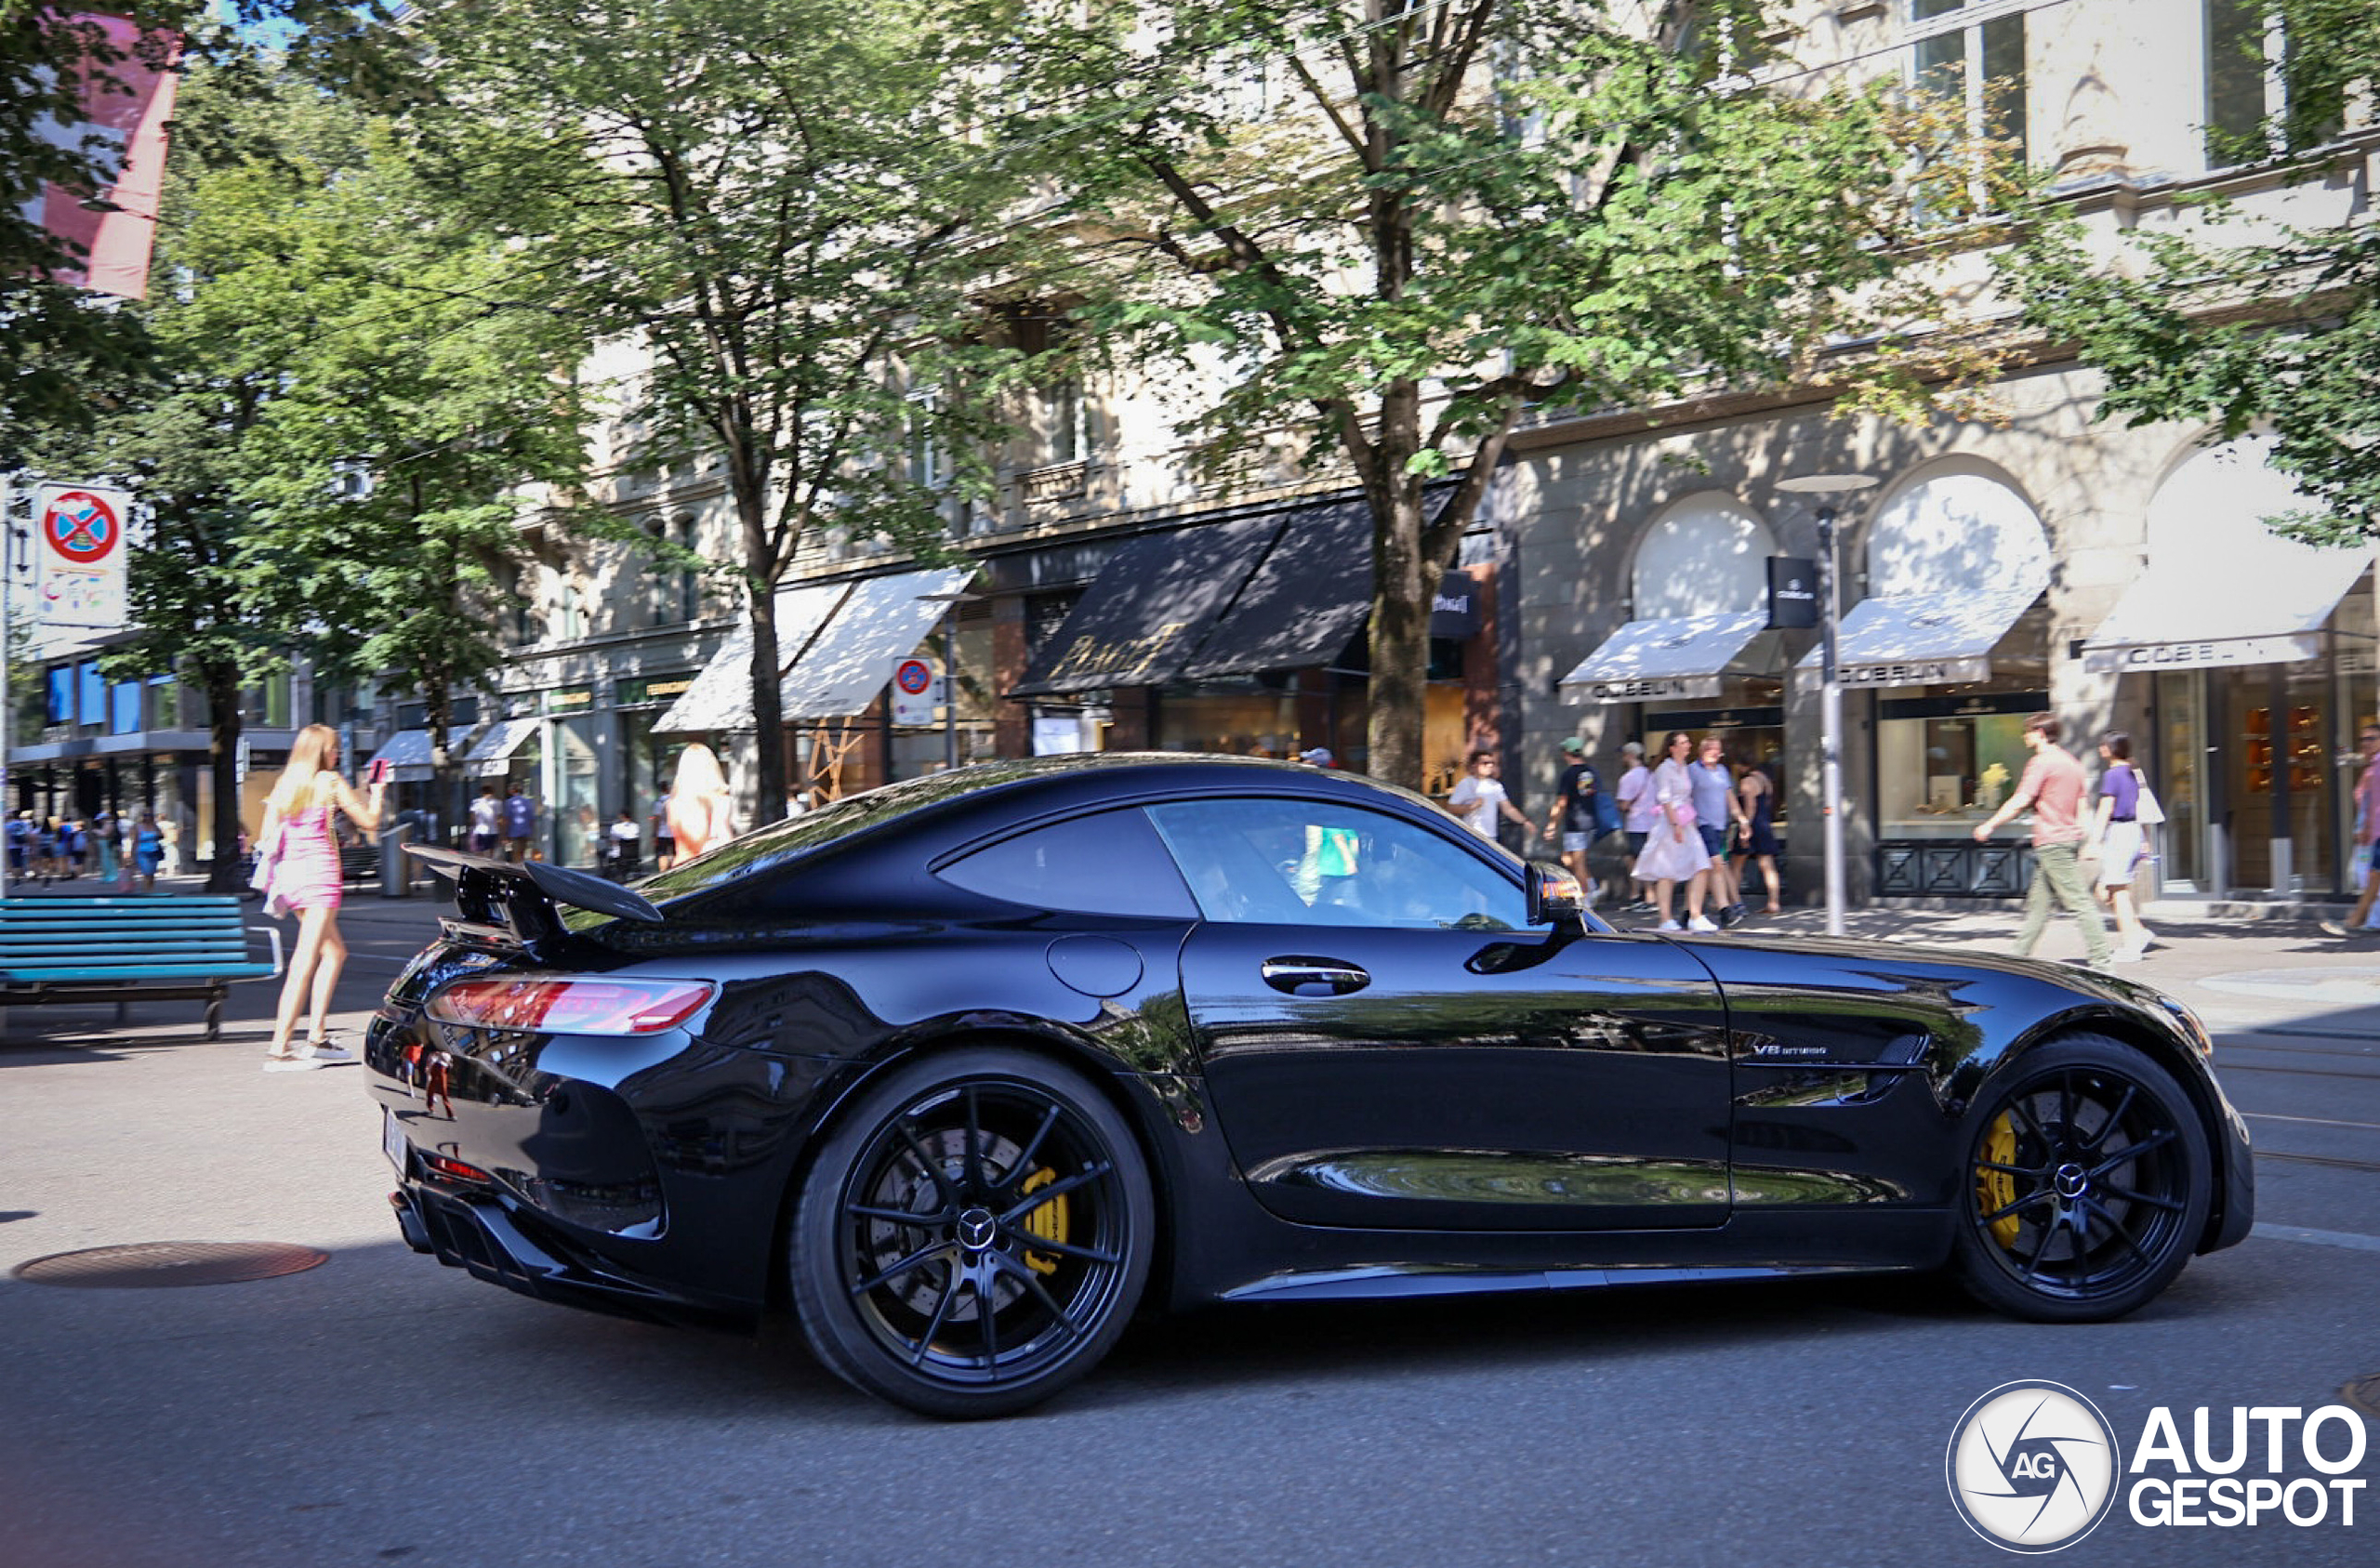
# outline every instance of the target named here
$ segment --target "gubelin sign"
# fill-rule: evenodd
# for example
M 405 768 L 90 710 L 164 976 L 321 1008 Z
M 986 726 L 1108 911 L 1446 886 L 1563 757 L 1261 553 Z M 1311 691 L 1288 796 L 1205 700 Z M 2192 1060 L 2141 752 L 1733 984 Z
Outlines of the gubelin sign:
M 1566 694 L 1580 696 L 1594 702 L 1637 702 L 1716 696 L 1721 689 L 1721 679 L 1716 675 L 1704 677 L 1619 679 L 1581 682 L 1563 688 Z
M 2094 673 L 2132 673 L 2180 668 L 2250 665 L 2308 661 L 2320 657 L 2319 638 L 2312 634 L 2274 637 L 2217 639 L 2116 647 L 2084 646 L 2083 667 Z
M 1818 625 L 1817 562 L 1813 560 L 1778 556 L 1767 559 L 1768 590 L 1767 629 L 1806 629 Z
M 1840 684 L 1846 689 L 1899 687 L 1987 680 L 1990 673 L 1988 657 L 1959 658 L 1916 659 L 1841 665 L 1839 671 Z

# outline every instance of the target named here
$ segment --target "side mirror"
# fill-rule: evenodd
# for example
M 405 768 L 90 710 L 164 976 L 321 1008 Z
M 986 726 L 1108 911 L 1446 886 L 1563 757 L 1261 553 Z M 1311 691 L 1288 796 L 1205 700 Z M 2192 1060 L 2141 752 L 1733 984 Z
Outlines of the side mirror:
M 1531 861 L 1526 867 L 1527 915 L 1531 926 L 1573 926 L 1583 919 L 1587 907 L 1585 894 L 1576 876 L 1557 863 Z

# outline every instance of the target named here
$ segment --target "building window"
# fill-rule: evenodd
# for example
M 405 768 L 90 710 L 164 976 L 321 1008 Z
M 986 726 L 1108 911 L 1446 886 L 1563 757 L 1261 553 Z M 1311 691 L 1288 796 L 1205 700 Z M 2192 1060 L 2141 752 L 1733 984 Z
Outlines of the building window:
M 137 733 L 142 729 L 142 683 L 134 681 L 112 683 L 109 691 L 108 733 L 115 735 Z
M 911 484 L 929 490 L 941 488 L 948 480 L 947 465 L 935 425 L 940 393 L 930 389 L 912 393 L 907 400 L 911 410 L 907 423 L 906 471 Z
M 2003 13 L 1975 20 L 1987 0 L 1909 0 L 1909 32 L 1912 40 L 1912 79 L 1920 91 L 1963 107 L 1963 132 L 1970 141 L 1989 141 L 1996 151 L 2022 162 L 2027 158 L 2026 35 L 2023 12 Z
M 2316 87 L 2290 42 L 2281 15 L 2266 0 L 2204 0 L 2202 11 L 2205 60 L 2205 140 L 2209 165 L 2223 168 L 2334 140 L 2342 129 L 2344 106 L 2337 92 Z
M 683 623 L 701 619 L 701 573 L 692 566 L 685 566 L 677 573 L 678 619 Z M 694 552 L 697 546 L 697 520 L 690 514 L 677 519 L 677 542 L 683 550 Z
M 77 685 L 76 723 L 87 725 L 99 725 L 105 722 L 105 686 L 98 662 L 87 662 L 78 665 L 76 672 Z
M 71 665 L 53 666 L 48 672 L 45 722 L 50 725 L 68 725 L 75 722 L 75 672 Z

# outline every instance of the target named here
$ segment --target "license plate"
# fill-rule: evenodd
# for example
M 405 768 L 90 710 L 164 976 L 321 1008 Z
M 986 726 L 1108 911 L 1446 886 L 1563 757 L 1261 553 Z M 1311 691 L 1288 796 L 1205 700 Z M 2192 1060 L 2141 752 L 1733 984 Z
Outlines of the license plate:
M 408 1142 L 402 1126 L 392 1112 L 384 1107 L 384 1123 L 383 1144 L 384 1153 L 394 1166 L 401 1177 L 408 1173 Z

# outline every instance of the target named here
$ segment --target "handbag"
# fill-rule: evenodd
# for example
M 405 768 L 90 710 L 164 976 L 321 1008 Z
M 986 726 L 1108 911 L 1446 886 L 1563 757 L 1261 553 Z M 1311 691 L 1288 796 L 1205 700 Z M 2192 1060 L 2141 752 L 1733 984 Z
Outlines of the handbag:
M 2144 827 L 2163 824 L 2167 819 L 2166 814 L 2153 791 L 2145 781 L 2139 784 L 2135 806 L 2135 821 Z
M 271 837 L 258 847 L 249 887 L 263 895 L 265 914 L 277 918 L 288 912 L 289 905 L 274 887 L 281 861 L 286 826 L 285 822 L 277 822 Z

